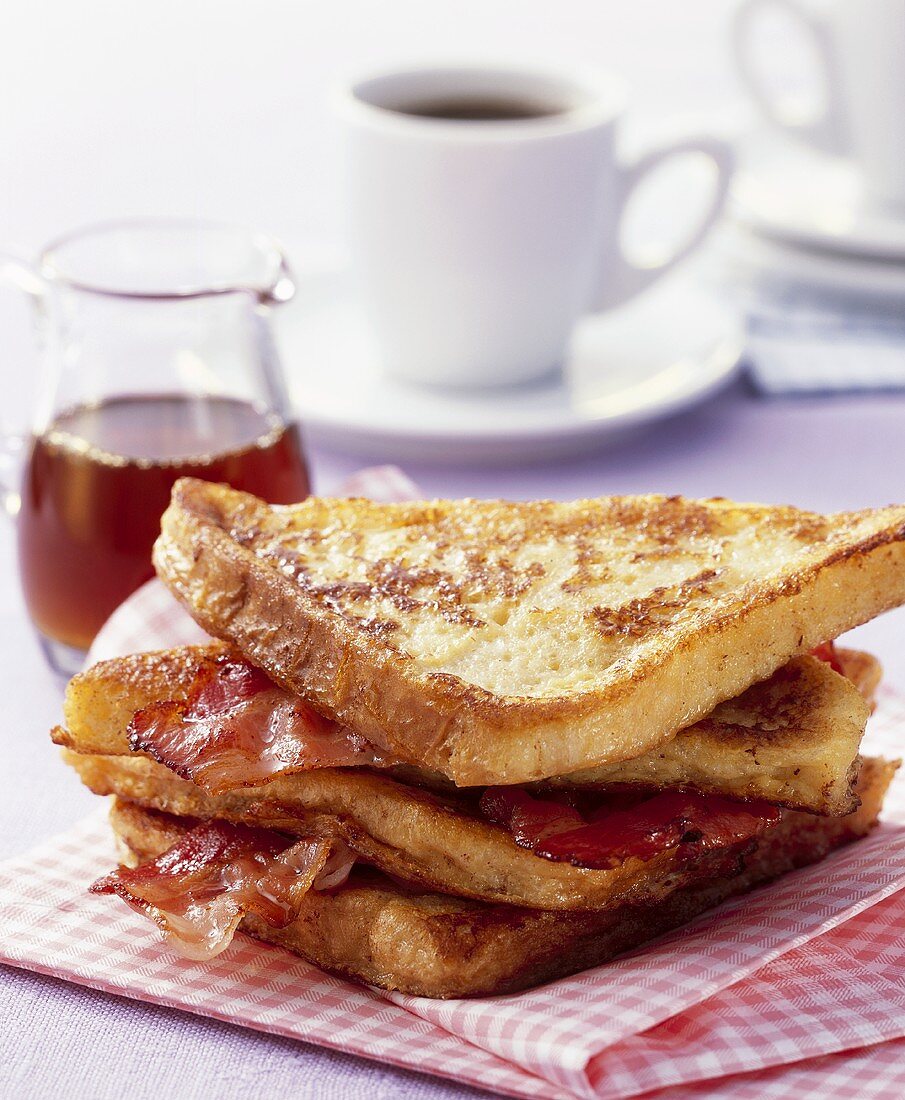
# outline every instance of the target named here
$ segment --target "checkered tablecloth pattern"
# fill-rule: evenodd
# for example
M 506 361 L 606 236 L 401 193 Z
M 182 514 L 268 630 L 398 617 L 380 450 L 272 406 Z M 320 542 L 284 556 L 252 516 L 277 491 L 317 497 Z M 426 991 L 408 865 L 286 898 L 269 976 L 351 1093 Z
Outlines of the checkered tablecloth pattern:
M 101 813 L 0 868 L 0 960 L 119 994 L 170 1006 L 522 1097 L 630 1097 L 645 1094 L 668 1100 L 783 1098 L 821 1094 L 822 1100 L 900 1100 L 905 1093 L 905 783 L 899 779 L 888 798 L 884 825 L 867 839 L 812 867 L 700 917 L 695 923 L 608 965 L 521 995 L 472 1001 L 439 1002 L 370 990 L 325 975 L 283 950 L 240 937 L 224 955 L 202 964 L 170 955 L 148 923 L 121 904 L 88 894 L 85 886 L 115 863 L 113 844 Z M 94 658 L 198 640 L 204 636 L 157 582 L 151 582 L 117 612 L 96 642 Z M 901 750 L 905 700 L 885 690 L 869 731 L 869 749 L 894 756 Z M 353 491 L 385 497 L 416 492 L 394 471 L 360 474 Z

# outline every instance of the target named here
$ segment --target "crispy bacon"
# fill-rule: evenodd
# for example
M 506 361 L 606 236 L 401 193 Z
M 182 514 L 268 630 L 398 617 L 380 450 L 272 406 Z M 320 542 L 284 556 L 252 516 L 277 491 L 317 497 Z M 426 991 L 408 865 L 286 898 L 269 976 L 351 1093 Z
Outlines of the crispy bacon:
M 593 869 L 612 869 L 632 857 L 646 862 L 665 850 L 676 849 L 689 860 L 699 853 L 744 845 L 781 818 L 778 808 L 763 802 L 741 803 L 715 796 L 671 790 L 643 800 L 630 807 L 615 809 L 608 803 L 582 817 L 576 810 L 553 801 L 537 798 L 518 788 L 487 788 L 479 804 L 486 818 L 508 829 L 516 843 L 547 859 Z
M 520 846 L 534 850 L 546 838 L 560 832 L 572 831 L 584 825 L 584 820 L 575 809 L 559 801 L 537 798 L 519 787 L 489 787 L 483 791 L 480 801 L 481 811 L 488 819 L 505 827 Z
M 162 855 L 133 869 L 121 868 L 95 882 L 89 889 L 95 894 L 117 894 L 133 908 L 151 918 L 179 952 L 193 959 L 210 959 L 224 950 L 229 944 L 244 915 L 253 913 L 274 927 L 285 927 L 297 917 L 302 896 L 310 889 L 332 889 L 346 880 L 355 858 L 343 841 L 321 838 L 293 839 L 271 831 L 216 820 L 201 823 L 190 830 Z
M 811 655 L 828 663 L 833 670 L 842 676 L 846 675 L 844 666 L 837 653 L 834 641 L 829 641 L 816 647 L 811 651 Z
M 281 775 L 325 767 L 363 766 L 380 767 L 398 763 L 350 730 L 322 716 L 297 696 L 282 690 L 262 672 L 237 656 L 223 655 L 202 660 L 185 700 L 153 703 L 135 714 L 127 730 L 131 749 L 145 752 L 180 776 L 197 784 L 209 793 L 219 794 L 244 786 L 254 786 Z

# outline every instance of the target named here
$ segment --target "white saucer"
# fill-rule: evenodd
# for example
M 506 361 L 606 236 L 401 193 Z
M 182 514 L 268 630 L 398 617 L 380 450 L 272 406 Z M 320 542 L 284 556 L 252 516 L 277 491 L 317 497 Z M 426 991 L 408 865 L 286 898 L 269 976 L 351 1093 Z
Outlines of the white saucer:
M 348 276 L 341 270 L 322 270 L 299 276 L 296 299 L 277 314 L 277 336 L 291 397 L 313 443 L 338 447 L 369 459 L 442 461 L 463 464 L 537 459 L 582 451 L 623 429 L 649 423 L 703 400 L 733 377 L 743 344 L 737 318 L 682 272 L 631 303 L 605 316 L 590 317 L 579 325 L 564 375 L 531 386 L 485 391 L 422 388 L 390 380 L 381 375 L 378 350 L 353 296 Z
M 741 143 L 741 164 L 732 186 L 732 208 L 736 217 L 749 228 L 767 237 L 801 246 L 879 260 L 905 260 L 905 218 L 864 204 L 860 173 L 853 164 L 803 148 L 775 134 L 756 133 L 748 135 Z
M 785 288 L 797 291 L 801 289 L 838 296 L 848 301 L 900 302 L 905 299 L 905 264 L 799 247 L 759 235 L 743 226 L 727 224 L 717 233 L 707 250 L 714 270 L 708 273 L 725 285 L 727 277 L 739 284 L 780 292 Z

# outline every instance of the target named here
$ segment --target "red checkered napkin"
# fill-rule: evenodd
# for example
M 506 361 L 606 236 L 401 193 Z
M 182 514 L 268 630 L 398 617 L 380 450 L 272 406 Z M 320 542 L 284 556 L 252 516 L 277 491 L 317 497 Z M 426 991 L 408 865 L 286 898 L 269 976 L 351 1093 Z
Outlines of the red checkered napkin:
M 607 966 L 521 995 L 475 1001 L 438 1002 L 363 989 L 325 975 L 284 951 L 238 937 L 227 953 L 208 963 L 189 963 L 168 953 L 145 920 L 110 899 L 87 895 L 85 886 L 115 862 L 108 830 L 99 816 L 0 868 L 0 960 L 114 992 L 301 1039 L 519 1096 L 623 1098 L 665 1089 L 676 1100 L 707 1096 L 753 1098 L 822 1094 L 823 1099 L 862 1097 L 898 1100 L 905 1094 L 905 787 L 900 779 L 890 791 L 883 828 L 815 868 L 804 869 Z M 204 636 L 155 581 L 120 607 L 95 643 L 94 658 L 198 640 Z M 885 691 L 869 732 L 870 750 L 896 755 L 905 725 L 905 700 Z M 415 495 L 416 491 L 398 472 L 385 469 L 359 474 L 352 491 L 371 496 Z

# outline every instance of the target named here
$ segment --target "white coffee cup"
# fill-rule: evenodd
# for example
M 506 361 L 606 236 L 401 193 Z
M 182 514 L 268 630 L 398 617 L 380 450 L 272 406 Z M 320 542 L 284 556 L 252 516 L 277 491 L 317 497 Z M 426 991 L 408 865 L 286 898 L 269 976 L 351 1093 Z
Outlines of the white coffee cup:
M 599 74 L 578 76 L 507 68 L 451 67 L 396 71 L 361 79 L 342 93 L 342 110 L 347 124 L 351 246 L 357 281 L 389 375 L 409 381 L 447 386 L 487 386 L 516 383 L 546 375 L 561 365 L 573 325 L 583 313 L 612 307 L 637 294 L 696 249 L 722 210 L 734 158 L 725 142 L 706 137 L 683 140 L 624 165 L 615 152 L 616 130 L 626 102 L 620 82 Z M 627 201 L 637 184 L 670 157 L 703 154 L 716 168 L 708 208 L 689 238 L 667 256 L 640 267 L 626 258 L 620 244 L 620 228 Z M 478 110 L 494 117 L 453 117 Z M 517 109 L 531 117 L 499 117 Z
M 853 160 L 861 170 L 865 201 L 881 206 L 905 206 L 905 0 L 745 0 L 735 13 L 733 37 L 736 56 L 741 75 L 768 120 L 818 150 Z M 802 117 L 800 98 L 786 99 L 769 86 L 769 59 L 758 55 L 757 23 L 766 15 L 778 12 L 795 21 L 812 45 L 822 79 L 818 107 Z

